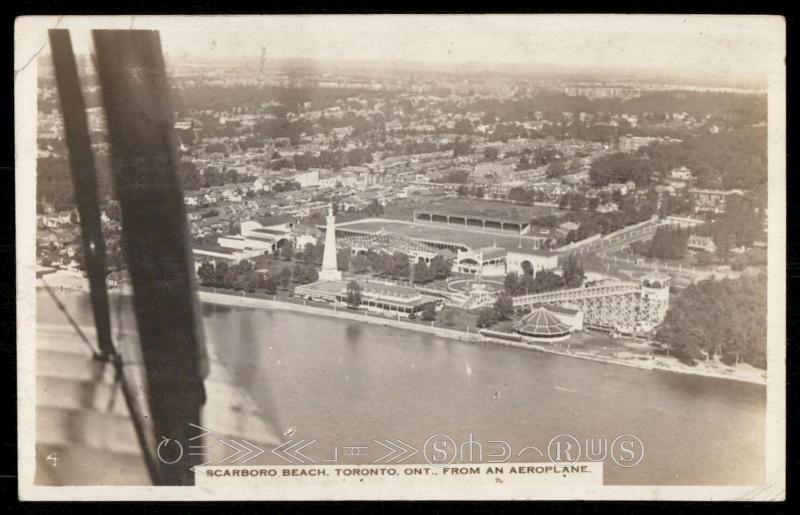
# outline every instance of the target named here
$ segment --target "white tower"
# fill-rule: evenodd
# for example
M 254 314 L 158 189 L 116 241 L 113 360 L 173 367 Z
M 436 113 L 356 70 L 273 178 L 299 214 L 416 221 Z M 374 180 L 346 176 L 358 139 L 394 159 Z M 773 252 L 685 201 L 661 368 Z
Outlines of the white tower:
M 319 276 L 321 280 L 342 280 L 342 273 L 338 270 L 336 245 L 335 236 L 335 217 L 332 204 L 330 204 L 328 214 L 326 218 L 326 229 L 322 268 L 321 272 Z

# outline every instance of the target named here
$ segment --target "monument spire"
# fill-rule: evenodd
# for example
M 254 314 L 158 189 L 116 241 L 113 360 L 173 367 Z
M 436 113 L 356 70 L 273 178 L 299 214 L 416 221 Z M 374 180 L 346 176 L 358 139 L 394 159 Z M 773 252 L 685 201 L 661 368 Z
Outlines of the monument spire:
M 338 270 L 336 246 L 335 233 L 335 216 L 333 212 L 333 205 L 329 204 L 328 214 L 326 218 L 326 223 L 325 240 L 323 256 L 322 269 L 320 275 L 320 279 L 329 281 L 342 279 L 341 271 Z

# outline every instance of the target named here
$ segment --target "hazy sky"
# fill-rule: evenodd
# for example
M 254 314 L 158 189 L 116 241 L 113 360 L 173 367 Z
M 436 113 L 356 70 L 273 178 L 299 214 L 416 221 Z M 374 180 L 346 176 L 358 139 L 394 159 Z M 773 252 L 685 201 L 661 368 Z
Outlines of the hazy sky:
M 63 18 L 58 26 L 71 29 L 77 53 L 86 53 L 90 48 L 89 28 L 122 28 L 159 29 L 167 60 L 251 59 L 257 63 L 264 46 L 267 58 L 305 58 L 353 60 L 493 64 L 507 63 L 558 66 L 584 71 L 656 72 L 706 75 L 733 81 L 763 77 L 784 55 L 783 19 L 776 17 L 738 16 L 563 15 L 425 15 L 401 16 L 370 15 L 362 16 L 145 17 Z

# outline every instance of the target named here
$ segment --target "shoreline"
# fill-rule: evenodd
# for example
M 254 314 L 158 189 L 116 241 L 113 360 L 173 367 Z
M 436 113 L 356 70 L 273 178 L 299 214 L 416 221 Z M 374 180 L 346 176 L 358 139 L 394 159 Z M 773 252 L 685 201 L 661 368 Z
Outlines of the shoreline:
M 727 374 L 695 368 L 681 363 L 675 358 L 662 358 L 646 360 L 613 358 L 587 354 L 579 352 L 568 352 L 554 349 L 541 345 L 511 341 L 475 333 L 446 328 L 430 326 L 362 312 L 354 312 L 343 309 L 332 309 L 291 302 L 198 290 L 198 300 L 204 303 L 228 306 L 261 309 L 273 309 L 297 312 L 396 328 L 404 330 L 420 332 L 465 343 L 498 345 L 549 354 L 644 370 L 672 372 L 681 374 L 736 381 L 766 386 L 766 378 L 743 374 L 737 375 Z M 66 290 L 88 292 L 86 285 L 75 284 L 49 284 L 53 288 L 62 288 Z M 130 288 L 113 288 L 108 291 L 121 295 L 131 295 Z

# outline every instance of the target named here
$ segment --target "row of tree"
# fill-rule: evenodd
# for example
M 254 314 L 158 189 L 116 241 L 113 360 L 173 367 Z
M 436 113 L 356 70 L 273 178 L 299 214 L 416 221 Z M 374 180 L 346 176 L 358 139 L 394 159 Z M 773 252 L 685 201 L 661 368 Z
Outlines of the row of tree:
M 635 242 L 631 244 L 631 249 L 638 254 L 652 259 L 673 260 L 681 259 L 686 255 L 687 249 L 687 245 L 690 234 L 689 230 L 685 229 L 666 227 L 658 227 L 652 239 L 644 241 Z
M 202 171 L 199 171 L 194 163 L 186 161 L 180 161 L 179 168 L 181 174 L 184 190 L 189 191 L 196 191 L 205 188 L 220 186 L 227 184 L 250 182 L 254 179 L 250 176 L 245 174 L 241 174 L 235 169 L 230 168 L 225 170 L 215 167 L 209 167 Z
M 318 273 L 316 267 L 306 264 L 298 263 L 291 267 L 283 267 L 278 273 L 257 271 L 251 261 L 243 260 L 238 263 L 230 264 L 226 261 L 215 261 L 207 260 L 198 268 L 197 275 L 201 285 L 207 287 L 222 288 L 250 292 L 261 292 L 269 294 L 275 294 L 279 288 L 288 288 L 293 284 L 307 284 L 318 280 Z
M 347 256 L 345 260 L 346 264 L 352 272 L 359 274 L 370 272 L 380 276 L 389 277 L 399 280 L 406 280 L 418 284 L 426 284 L 436 280 L 443 280 L 450 276 L 453 261 L 438 255 L 431 259 L 429 264 L 420 258 L 413 264 L 409 255 L 402 252 L 388 253 L 369 250 L 364 254 L 357 254 L 351 257 L 349 249 L 345 249 Z

